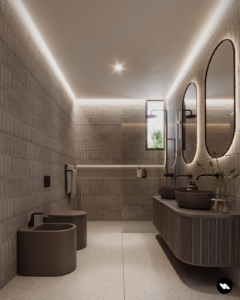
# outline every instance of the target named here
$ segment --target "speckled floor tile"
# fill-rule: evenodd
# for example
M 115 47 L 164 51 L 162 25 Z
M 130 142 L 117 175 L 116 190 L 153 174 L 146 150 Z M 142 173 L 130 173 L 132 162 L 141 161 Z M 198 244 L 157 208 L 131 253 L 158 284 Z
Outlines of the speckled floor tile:
M 143 233 L 127 234 L 123 234 L 124 275 L 125 291 L 125 300 L 194 300 L 203 299 L 208 300 L 225 299 L 240 299 L 240 288 L 235 286 L 229 295 L 221 295 L 217 290 L 216 285 L 219 279 L 227 277 L 217 268 L 207 268 L 191 266 L 181 262 L 175 257 L 160 236 L 153 233 Z
M 218 293 L 216 289 L 216 284 L 219 279 L 225 276 L 218 268 L 203 268 L 190 266 L 177 260 L 157 233 L 151 222 L 134 221 L 112 222 L 94 222 L 88 222 L 88 247 L 77 252 L 77 269 L 69 275 L 58 277 L 27 277 L 17 276 L 6 286 L 0 292 L 0 300 L 7 300 L 120 300 L 176 300 L 180 299 L 191 300 L 240 299 L 240 289 L 234 286 L 233 291 L 227 297 Z
M 0 293 L 0 300 L 79 300 L 124 300 L 123 277 L 122 246 L 122 235 L 121 231 L 112 233 L 105 230 L 99 231 L 92 229 L 89 224 L 88 235 L 88 247 L 77 252 L 77 269 L 69 275 L 58 277 L 28 277 L 16 276 Z
M 158 233 L 158 232 L 155 227 L 151 221 L 91 221 L 89 222 L 88 223 L 88 228 L 90 231 L 97 232 L 103 232 L 132 233 Z

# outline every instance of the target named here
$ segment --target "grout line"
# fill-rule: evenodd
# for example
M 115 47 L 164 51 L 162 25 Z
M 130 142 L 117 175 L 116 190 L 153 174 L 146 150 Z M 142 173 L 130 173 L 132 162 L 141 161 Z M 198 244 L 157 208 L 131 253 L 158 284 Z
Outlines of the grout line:
M 123 242 L 123 233 L 121 233 L 122 237 L 122 254 L 123 268 L 123 288 L 124 300 L 125 300 L 125 284 L 124 269 L 124 257 Z

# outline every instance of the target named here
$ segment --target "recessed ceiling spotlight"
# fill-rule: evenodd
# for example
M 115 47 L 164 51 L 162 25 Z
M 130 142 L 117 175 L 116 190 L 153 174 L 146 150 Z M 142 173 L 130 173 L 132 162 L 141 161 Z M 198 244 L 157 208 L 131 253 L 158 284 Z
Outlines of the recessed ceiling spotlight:
M 115 68 L 115 71 L 119 71 L 117 72 L 122 71 L 123 68 L 121 64 L 116 64 L 114 68 Z

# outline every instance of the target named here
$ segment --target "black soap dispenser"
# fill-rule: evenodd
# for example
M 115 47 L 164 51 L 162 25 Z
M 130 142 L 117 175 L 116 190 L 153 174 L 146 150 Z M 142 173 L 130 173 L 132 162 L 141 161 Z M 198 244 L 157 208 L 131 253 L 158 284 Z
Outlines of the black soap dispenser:
M 146 172 L 145 167 L 142 171 L 142 178 L 146 178 Z

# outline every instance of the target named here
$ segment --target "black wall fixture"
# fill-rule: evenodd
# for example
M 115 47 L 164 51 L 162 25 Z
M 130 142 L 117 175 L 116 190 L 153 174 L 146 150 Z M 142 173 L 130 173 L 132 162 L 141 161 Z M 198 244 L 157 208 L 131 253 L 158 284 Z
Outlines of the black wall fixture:
M 50 176 L 44 176 L 44 188 L 50 187 Z

